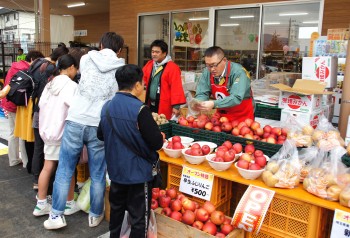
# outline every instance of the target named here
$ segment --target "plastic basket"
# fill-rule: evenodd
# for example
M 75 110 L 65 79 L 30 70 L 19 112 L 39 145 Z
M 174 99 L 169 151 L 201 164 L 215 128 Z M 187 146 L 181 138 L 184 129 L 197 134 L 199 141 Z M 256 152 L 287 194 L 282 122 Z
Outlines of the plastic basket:
M 196 141 L 207 141 L 215 143 L 220 146 L 225 140 L 225 135 L 227 134 L 220 132 L 216 132 L 194 128 L 187 127 L 176 124 L 172 124 L 172 135 L 187 136 L 192 138 Z
M 226 215 L 230 215 L 230 207 L 232 192 L 232 182 L 227 180 L 214 177 L 212 192 L 210 201 L 216 208 L 220 208 Z M 172 187 L 179 191 L 180 182 L 182 173 L 182 166 L 168 164 L 168 170 L 167 187 L 170 188 Z M 196 202 L 200 205 L 204 204 L 206 200 L 191 196 L 187 195 L 192 200 Z
M 281 109 L 277 107 L 267 106 L 269 105 L 259 104 L 257 102 L 255 112 L 255 117 L 263 118 L 280 121 L 281 115 Z
M 342 162 L 348 167 L 350 167 L 350 156 L 348 154 L 344 154 L 342 157 Z
M 89 170 L 88 163 L 84 163 L 86 164 L 78 164 L 76 168 L 77 168 L 77 180 L 78 182 L 82 182 L 82 183 L 86 181 L 89 177 L 90 173 L 89 175 Z
M 159 125 L 159 127 L 160 131 L 164 133 L 166 137 L 167 140 L 170 136 L 171 138 L 172 132 L 172 127 L 171 123 L 167 123 L 165 124 Z

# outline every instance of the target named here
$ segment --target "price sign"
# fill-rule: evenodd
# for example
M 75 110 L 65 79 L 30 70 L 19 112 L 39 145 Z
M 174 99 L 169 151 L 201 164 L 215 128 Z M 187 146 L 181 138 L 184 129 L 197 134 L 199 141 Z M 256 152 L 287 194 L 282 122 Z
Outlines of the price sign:
M 331 236 L 329 237 L 334 238 L 341 238 L 350 237 L 350 213 L 340 210 L 336 209 L 334 215 L 332 227 Z
M 183 167 L 182 175 L 181 177 L 180 186 L 179 190 L 187 194 L 192 195 L 199 198 L 204 199 L 209 201 L 211 197 L 212 188 L 213 184 L 214 176 L 213 174 L 208 173 L 195 169 L 184 166 Z

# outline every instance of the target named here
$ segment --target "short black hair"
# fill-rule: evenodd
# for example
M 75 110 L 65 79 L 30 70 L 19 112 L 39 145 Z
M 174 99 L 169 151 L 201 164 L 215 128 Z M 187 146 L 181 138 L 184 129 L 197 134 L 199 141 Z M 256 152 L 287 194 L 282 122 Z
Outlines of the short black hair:
M 113 50 L 116 54 L 124 45 L 124 41 L 123 37 L 119 35 L 114 32 L 107 32 L 103 34 L 100 41 L 100 48 L 107 48 Z
M 39 58 L 44 58 L 44 56 L 40 51 L 32 50 L 33 51 L 29 51 L 25 58 L 25 61 L 30 62 L 35 60 Z
M 143 77 L 143 72 L 141 68 L 139 66 L 131 64 L 127 64 L 127 65 L 122 66 L 118 69 L 117 70 L 115 74 L 116 80 L 118 84 L 119 90 L 131 90 L 137 82 L 138 82 L 142 83 Z
M 168 53 L 168 44 L 163 40 L 156 40 L 152 42 L 151 45 L 151 51 L 152 49 L 152 48 L 156 46 L 156 47 L 160 47 L 160 48 L 163 53 L 165 53 L 163 52 Z
M 60 57 L 69 53 L 69 49 L 65 46 L 61 46 L 59 47 L 58 47 L 55 49 L 54 50 L 50 56 L 51 60 L 53 61 L 57 61 L 59 57 Z
M 212 57 L 214 55 L 224 56 L 224 52 L 222 48 L 218 46 L 211 46 L 213 47 L 209 47 L 208 50 L 207 48 L 204 54 L 204 57 Z
M 22 48 L 18 48 L 18 52 L 21 51 L 22 51 L 23 54 L 23 49 Z
M 74 65 L 75 68 L 78 68 L 78 63 L 77 63 L 75 58 L 71 55 L 69 54 L 68 54 L 61 56 L 57 61 L 57 65 L 54 71 L 53 75 L 55 76 L 59 75 L 59 72 L 68 68 L 73 65 Z

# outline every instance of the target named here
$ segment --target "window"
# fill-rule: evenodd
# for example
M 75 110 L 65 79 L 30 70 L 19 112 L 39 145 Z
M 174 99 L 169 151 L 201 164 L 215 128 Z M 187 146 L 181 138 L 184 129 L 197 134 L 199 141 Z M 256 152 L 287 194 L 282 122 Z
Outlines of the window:
M 6 22 L 9 22 L 10 20 L 10 15 L 6 15 Z
M 17 20 L 18 20 L 18 13 L 14 13 L 14 19 Z

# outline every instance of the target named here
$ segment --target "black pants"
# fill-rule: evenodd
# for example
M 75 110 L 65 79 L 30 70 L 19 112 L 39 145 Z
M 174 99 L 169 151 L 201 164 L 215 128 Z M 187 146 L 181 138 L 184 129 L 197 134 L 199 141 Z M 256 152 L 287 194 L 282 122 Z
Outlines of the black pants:
M 129 185 L 118 184 L 111 181 L 109 200 L 111 209 L 110 216 L 110 226 L 109 224 L 110 236 L 112 238 L 119 238 L 125 212 L 127 210 L 129 213 L 131 225 L 131 229 L 130 238 L 139 238 L 146 237 L 146 233 L 149 219 L 150 215 L 151 197 L 151 192 L 152 188 L 150 182 L 146 183 Z M 147 221 L 145 218 L 147 215 Z
M 35 139 L 34 146 L 34 152 L 32 164 L 32 173 L 34 177 L 34 183 L 38 183 L 38 180 L 39 176 L 44 164 L 44 142 L 41 138 L 40 133 L 39 135 L 39 130 L 38 128 L 34 128 L 34 135 Z
M 34 149 L 34 142 L 29 142 L 25 141 L 25 147 L 28 159 L 28 164 L 27 162 L 26 168 L 28 173 L 32 173 L 32 164 Z

